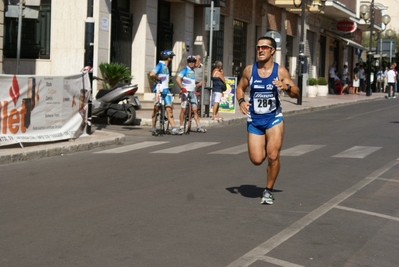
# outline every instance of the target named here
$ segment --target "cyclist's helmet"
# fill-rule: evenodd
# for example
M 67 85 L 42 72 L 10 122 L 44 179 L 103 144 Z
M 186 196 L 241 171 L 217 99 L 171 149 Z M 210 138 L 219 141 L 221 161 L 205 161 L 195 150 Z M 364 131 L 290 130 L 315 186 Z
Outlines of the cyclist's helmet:
M 196 62 L 196 57 L 192 55 L 189 55 L 187 58 L 187 62 L 189 63 L 190 62 Z
M 161 51 L 160 55 L 160 59 L 163 60 L 167 60 L 165 59 L 171 58 L 176 55 L 172 52 L 174 51 L 168 50 L 163 50 L 165 51 Z

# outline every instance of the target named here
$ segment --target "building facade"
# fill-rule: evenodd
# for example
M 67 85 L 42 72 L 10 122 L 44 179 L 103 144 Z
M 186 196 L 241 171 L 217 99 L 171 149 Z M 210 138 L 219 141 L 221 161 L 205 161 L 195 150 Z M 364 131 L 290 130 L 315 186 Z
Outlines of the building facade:
M 176 55 L 171 67 L 173 77 L 186 64 L 185 59 L 190 54 L 200 54 L 206 64 L 211 50 L 213 55 L 209 62 L 221 60 L 224 66 L 225 76 L 239 76 L 246 65 L 251 64 L 256 60 L 255 47 L 257 39 L 263 35 L 277 32 L 280 45 L 275 56 L 275 61 L 287 68 L 293 80 L 297 80 L 299 72 L 298 57 L 301 34 L 305 41 L 304 52 L 307 57 L 307 77 L 328 77 L 328 69 L 332 62 L 336 62 L 340 71 L 345 63 L 351 70 L 355 63 L 361 60 L 361 52 L 368 50 L 360 44 L 362 32 L 368 30 L 368 22 L 361 19 L 360 8 L 361 0 L 343 0 L 339 1 L 327 0 L 224 0 L 213 1 L 214 5 L 220 11 L 219 30 L 213 30 L 212 49 L 210 49 L 210 31 L 206 29 L 206 12 L 211 6 L 211 0 L 35 0 L 25 0 L 24 11 L 26 15 L 29 10 L 37 11 L 38 18 L 22 18 L 20 57 L 18 58 L 18 18 L 10 17 L 10 5 L 18 4 L 19 0 L 2 0 L 0 4 L 1 17 L 0 34 L 3 40 L 1 47 L 0 67 L 5 74 L 67 75 L 79 72 L 85 64 L 93 64 L 93 75 L 99 75 L 98 65 L 102 62 L 116 62 L 123 63 L 130 67 L 133 77 L 132 82 L 139 85 L 138 94 L 142 101 L 153 99 L 147 75 L 157 63 L 159 52 L 165 49 L 172 49 Z M 353 32 L 343 32 L 336 27 L 339 21 L 353 21 L 357 27 Z M 375 14 L 375 30 L 382 30 L 381 20 L 382 10 Z M 303 30 L 301 26 L 301 3 L 306 6 Z M 94 25 L 93 39 L 87 38 L 91 35 L 89 25 Z M 93 84 L 94 90 L 100 89 L 101 84 Z M 39 1 L 39 6 L 28 4 Z

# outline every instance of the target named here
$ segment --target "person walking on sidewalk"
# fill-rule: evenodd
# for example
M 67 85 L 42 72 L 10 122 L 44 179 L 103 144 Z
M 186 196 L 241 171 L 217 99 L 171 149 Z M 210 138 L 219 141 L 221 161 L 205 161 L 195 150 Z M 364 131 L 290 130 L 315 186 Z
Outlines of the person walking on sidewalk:
M 266 179 L 266 188 L 263 193 L 262 197 L 261 204 L 273 204 L 274 197 L 273 190 L 280 168 L 280 151 L 282 146 L 284 130 L 284 126 L 280 95 L 282 90 L 291 97 L 296 99 L 299 95 L 299 89 L 291 79 L 288 71 L 277 63 L 273 61 L 273 56 L 276 51 L 276 43 L 273 38 L 263 36 L 258 39 L 256 48 L 257 54 L 257 60 L 254 64 L 246 66 L 242 76 L 236 89 L 236 95 L 240 111 L 247 116 L 247 134 L 249 158 L 254 165 L 261 165 L 266 158 L 268 162 L 266 170 L 267 174 Z M 250 95 L 248 103 L 245 100 L 245 89 L 250 86 Z
M 391 68 L 390 69 L 387 73 L 387 81 L 388 85 L 387 90 L 388 95 L 386 96 L 384 97 L 391 100 L 391 91 L 392 93 L 392 98 L 396 98 L 395 94 L 395 90 L 396 74 L 394 70 L 394 64 L 391 64 Z
M 169 84 L 169 80 L 170 76 L 168 67 L 172 60 L 175 55 L 171 50 L 165 50 L 160 53 L 160 61 L 153 70 L 149 74 L 152 79 L 154 79 L 155 83 L 153 90 L 156 95 L 157 93 L 158 87 L 161 92 L 161 96 L 164 100 L 167 117 L 172 129 L 171 134 L 178 135 L 179 133 L 175 126 L 173 115 L 173 109 L 172 100 L 170 95 Z M 152 130 L 153 134 L 156 131 L 155 126 L 155 115 L 159 108 L 157 100 L 157 95 L 155 97 L 154 106 L 152 116 Z
M 213 107 L 213 111 L 212 120 L 219 121 L 217 122 L 222 121 L 222 119 L 219 115 L 219 106 L 222 96 L 223 92 L 222 88 L 225 83 L 225 78 L 223 72 L 223 66 L 222 62 L 217 60 L 214 64 L 214 68 L 212 72 L 211 78 L 212 82 L 212 98 L 214 102 Z
M 194 70 L 196 62 L 196 57 L 190 54 L 187 58 L 187 66 L 181 70 L 176 78 L 176 83 L 181 89 L 181 110 L 179 118 L 180 120 L 180 128 L 179 132 L 184 134 L 184 115 L 186 108 L 187 102 L 185 101 L 190 101 L 192 107 L 192 111 L 194 115 L 194 119 L 196 123 L 197 127 L 197 132 L 201 133 L 205 133 L 206 129 L 202 128 L 200 123 L 200 119 L 198 113 L 198 108 L 197 110 L 198 103 L 195 91 L 196 84 L 195 83 L 195 72 Z
M 334 85 L 335 87 L 335 81 L 334 77 L 336 72 L 336 64 L 337 63 L 333 62 L 329 70 L 329 93 L 331 94 L 335 94 Z

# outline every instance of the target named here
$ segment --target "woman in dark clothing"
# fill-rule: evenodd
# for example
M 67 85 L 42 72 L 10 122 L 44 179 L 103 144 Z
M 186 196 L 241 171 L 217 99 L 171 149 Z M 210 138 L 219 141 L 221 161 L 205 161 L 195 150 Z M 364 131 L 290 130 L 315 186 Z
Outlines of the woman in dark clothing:
M 222 68 L 223 66 L 221 61 L 216 61 L 214 64 L 214 69 L 212 72 L 212 76 L 211 78 L 213 86 L 212 89 L 212 95 L 214 100 L 213 111 L 213 115 L 212 119 L 218 121 L 222 120 L 223 119 L 218 116 L 219 104 L 221 99 L 222 93 L 222 87 L 225 82 L 225 79 L 223 74 L 223 70 Z

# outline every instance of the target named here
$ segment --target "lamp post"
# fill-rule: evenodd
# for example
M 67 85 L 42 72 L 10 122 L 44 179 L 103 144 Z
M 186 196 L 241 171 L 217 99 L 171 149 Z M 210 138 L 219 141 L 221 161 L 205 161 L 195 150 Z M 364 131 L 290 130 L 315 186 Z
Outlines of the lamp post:
M 303 83 L 303 78 L 307 71 L 307 58 L 305 55 L 305 39 L 304 41 L 305 33 L 305 10 L 307 6 L 310 13 L 320 13 L 324 8 L 327 0 L 320 0 L 314 1 L 309 5 L 307 0 L 301 0 L 299 5 L 296 5 L 294 0 L 294 6 L 297 8 L 301 7 L 301 33 L 299 45 L 299 61 L 300 69 L 298 77 L 298 81 L 299 95 L 297 99 L 297 104 L 302 106 Z M 311 12 L 311 8 L 317 8 L 316 12 Z
M 374 14 L 376 7 L 374 1 L 375 0 L 372 0 L 369 7 L 367 4 L 360 5 L 360 9 L 361 15 L 362 17 L 365 21 L 370 20 L 370 34 L 369 45 L 369 49 L 367 57 L 368 66 L 367 67 L 367 77 L 366 86 L 367 84 L 366 92 L 366 96 L 371 96 L 371 67 L 373 58 L 372 47 L 372 42 L 374 23 L 375 14 Z M 384 15 L 382 18 L 382 22 L 383 22 L 385 26 L 389 23 L 391 19 L 389 15 Z
M 306 58 L 304 55 L 304 40 L 305 20 L 305 4 L 303 0 L 301 2 L 301 33 L 299 47 L 299 52 L 300 70 L 298 79 L 299 95 L 297 99 L 297 103 L 298 105 L 302 105 L 303 81 L 303 77 L 306 72 L 305 66 L 306 66 L 305 62 Z
M 389 58 L 390 56 L 389 64 L 393 63 L 392 62 L 392 40 L 390 40 L 390 47 Z M 386 31 L 386 34 L 388 37 L 392 37 L 393 35 L 393 30 L 389 29 Z
M 374 24 L 374 0 L 372 0 L 370 6 L 369 6 L 365 4 L 361 5 L 360 10 L 361 14 L 362 12 L 363 18 L 364 20 L 368 20 L 370 17 L 370 34 L 369 45 L 369 49 L 367 57 L 368 66 L 367 67 L 367 76 L 366 87 L 367 85 L 366 92 L 366 96 L 371 96 L 371 69 L 372 59 L 373 57 L 371 48 L 372 46 L 372 39 Z

